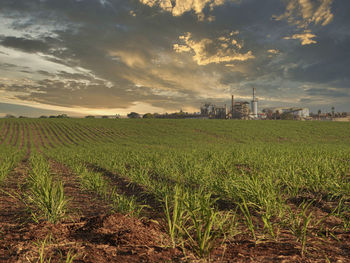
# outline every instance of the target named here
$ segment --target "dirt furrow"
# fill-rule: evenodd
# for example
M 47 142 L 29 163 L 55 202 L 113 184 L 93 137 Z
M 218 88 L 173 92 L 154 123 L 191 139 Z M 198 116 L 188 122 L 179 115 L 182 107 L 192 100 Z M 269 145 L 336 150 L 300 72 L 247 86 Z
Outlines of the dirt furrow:
M 77 125 L 76 129 L 87 138 L 89 139 L 87 140 L 96 140 L 97 137 L 94 135 L 90 133 L 86 132 L 86 128 L 85 128 L 78 126 Z
M 102 135 L 98 133 L 94 128 L 90 128 L 86 127 L 86 131 L 87 130 L 95 136 L 96 138 L 101 139 L 107 139 L 108 141 L 112 141 L 110 137 L 100 136 Z
M 16 247 L 17 243 L 24 239 L 23 233 L 25 232 L 26 225 L 31 217 L 27 212 L 24 203 L 19 200 L 19 197 L 23 198 L 22 191 L 23 185 L 20 184 L 24 182 L 29 170 L 27 157 L 20 162 L 20 163 L 8 176 L 3 186 L 1 186 L 0 197 L 0 262 L 17 262 L 17 254 L 18 248 Z
M 87 140 L 86 137 L 85 137 L 79 132 L 78 131 L 76 127 L 77 126 L 69 127 L 65 124 L 64 124 L 61 126 L 65 128 L 64 129 L 68 130 L 69 132 L 75 136 L 75 138 L 76 138 L 81 141 L 84 142 Z
M 6 143 L 8 144 L 6 145 L 11 145 L 11 142 L 14 136 L 15 132 L 15 123 L 10 123 L 9 126 L 10 126 L 9 129 L 9 137 Z
M 40 143 L 44 149 L 47 149 L 48 148 L 47 145 L 48 144 L 46 140 L 45 142 L 41 133 L 41 125 L 36 123 L 35 125 L 35 129 L 40 142 Z
M 56 140 L 60 142 L 59 143 L 65 146 L 69 146 L 67 147 L 71 146 L 70 144 L 63 140 L 61 136 L 60 137 L 54 129 L 53 129 L 52 125 L 48 125 L 48 127 L 47 127 L 51 132 L 51 133 Z
M 20 130 L 19 124 L 17 121 L 15 124 L 14 134 L 15 132 L 14 139 L 12 145 L 12 146 L 16 146 L 18 142 Z
M 37 124 L 38 131 L 40 138 L 40 139 L 43 143 L 44 144 L 45 144 L 52 148 L 56 148 L 55 147 L 52 143 L 50 139 L 49 139 L 47 134 L 45 132 L 42 124 Z
M 97 196 L 93 192 L 83 191 L 80 185 L 77 176 L 69 168 L 62 164 L 53 160 L 49 160 L 52 172 L 58 176 L 56 177 L 63 181 L 65 194 L 67 195 L 70 200 L 69 205 L 69 209 L 73 212 L 72 216 L 87 217 L 96 216 L 102 214 L 107 214 L 110 212 L 111 208 L 107 203 L 97 198 Z
M 75 145 L 79 145 L 78 144 L 75 140 L 74 141 L 67 131 L 63 130 L 61 126 L 58 124 L 54 124 L 54 127 L 60 132 L 61 136 L 62 137 L 66 138 L 65 141 L 69 142 Z
M 37 131 L 33 123 L 31 123 L 30 126 L 30 128 L 32 136 L 32 142 L 34 146 L 35 149 L 39 152 L 41 151 L 40 146 L 39 137 L 38 139 Z
M 9 132 L 10 127 L 9 123 L 6 122 L 4 125 L 5 126 L 4 130 L 5 129 L 3 136 L 0 142 L 0 145 L 3 144 L 7 137 Z
M 49 124 L 45 124 L 47 123 L 41 125 L 41 130 L 44 135 L 44 137 L 50 145 L 54 148 L 56 147 L 56 144 L 60 144 L 59 140 L 54 136 L 49 128 L 48 129 Z
M 21 140 L 19 148 L 22 149 L 24 147 L 25 141 L 25 128 L 27 124 L 26 123 L 22 123 L 21 128 Z
M 145 187 L 139 184 L 135 183 L 108 170 L 93 164 L 87 164 L 88 168 L 93 171 L 101 173 L 107 178 L 111 181 L 112 186 L 115 186 L 118 193 L 127 196 L 131 197 L 135 197 L 138 203 L 146 205 L 150 207 L 150 209 L 146 209 L 148 213 L 150 218 L 157 219 L 163 212 L 163 205 L 154 194 L 150 193 Z

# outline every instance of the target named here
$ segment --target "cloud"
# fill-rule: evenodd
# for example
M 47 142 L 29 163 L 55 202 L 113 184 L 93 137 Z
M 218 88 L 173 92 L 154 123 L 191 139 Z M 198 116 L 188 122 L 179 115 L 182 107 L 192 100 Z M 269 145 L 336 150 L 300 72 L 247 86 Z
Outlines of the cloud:
M 277 20 L 287 20 L 291 24 L 297 25 L 300 28 L 306 29 L 312 24 L 325 26 L 332 22 L 334 16 L 331 10 L 331 7 L 334 0 L 319 0 L 315 1 L 309 0 L 289 0 L 286 9 L 285 13 L 279 16 L 273 16 Z
M 245 53 L 240 53 L 240 51 L 243 47 L 243 42 L 240 42 L 235 39 L 234 38 L 237 33 L 233 32 L 226 36 L 222 36 L 213 40 L 214 39 L 204 38 L 198 41 L 192 39 L 192 33 L 188 33 L 179 37 L 179 39 L 183 44 L 174 44 L 173 48 L 177 53 L 189 52 L 193 54 L 193 60 L 199 65 L 203 65 L 225 63 L 236 61 L 244 61 L 255 58 L 255 57 L 250 50 Z
M 44 42 L 40 40 L 33 40 L 20 37 L 5 37 L 0 43 L 3 46 L 18 49 L 29 53 L 44 52 L 48 50 L 49 49 L 48 45 Z
M 315 1 L 309 0 L 289 0 L 286 9 L 285 13 L 279 16 L 272 16 L 276 20 L 285 20 L 292 25 L 296 25 L 298 29 L 304 32 L 297 33 L 291 36 L 284 37 L 284 39 L 301 39 L 301 45 L 305 45 L 316 44 L 317 42 L 312 39 L 317 36 L 311 32 L 311 27 L 316 26 L 325 26 L 331 23 L 334 17 L 331 8 L 334 0 L 319 0 Z
M 197 16 L 199 20 L 204 20 L 205 16 L 203 10 L 208 7 L 212 10 L 217 6 L 223 5 L 227 2 L 236 2 L 236 0 L 140 0 L 140 2 L 151 7 L 155 6 L 159 6 L 163 11 L 171 12 L 173 16 L 180 16 L 187 12 L 194 11 Z M 212 21 L 213 17 L 211 16 L 207 18 Z
M 288 40 L 291 39 L 299 39 L 301 41 L 301 45 L 306 45 L 315 44 L 318 42 L 313 39 L 314 37 L 315 39 L 316 35 L 309 32 L 305 32 L 300 34 L 295 34 L 290 37 L 285 37 L 283 38 Z

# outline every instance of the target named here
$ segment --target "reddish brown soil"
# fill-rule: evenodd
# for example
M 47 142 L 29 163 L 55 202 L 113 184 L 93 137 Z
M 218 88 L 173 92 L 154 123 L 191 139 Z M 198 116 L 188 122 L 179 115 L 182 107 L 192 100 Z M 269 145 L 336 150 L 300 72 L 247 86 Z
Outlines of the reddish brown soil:
M 94 193 L 84 190 L 84 192 L 81 188 L 76 175 L 71 172 L 66 166 L 53 160 L 49 160 L 50 164 L 51 170 L 56 176 L 58 178 L 64 182 L 64 190 L 70 201 L 69 202 L 70 218 L 75 219 L 81 217 L 91 217 L 110 213 L 110 205 L 99 199 L 98 199 Z
M 109 179 L 112 186 L 116 186 L 116 191 L 120 194 L 131 197 L 135 197 L 137 202 L 148 206 L 144 209 L 147 211 L 147 216 L 153 219 L 165 218 L 162 212 L 163 206 L 161 202 L 157 198 L 156 196 L 151 193 L 143 186 L 136 183 L 132 182 L 126 178 L 122 177 L 117 174 L 107 170 L 101 167 L 91 164 L 87 164 L 89 169 L 93 170 L 93 171 L 102 173 L 102 175 Z
M 65 193 L 70 198 L 69 215 L 64 221 L 56 225 L 43 221 L 38 224 L 30 221 L 29 215 L 25 213 L 25 207 L 19 202 L 5 194 L 0 194 L 0 235 L 0 262 L 37 262 L 40 248 L 44 248 L 44 254 L 47 260 L 51 257 L 51 262 L 64 262 L 69 252 L 75 255 L 75 262 L 183 262 L 184 255 L 179 248 L 169 248 L 169 238 L 157 223 L 130 217 L 119 214 L 110 214 L 109 205 L 100 200 L 96 199 L 92 193 L 82 191 L 74 177 L 66 167 L 50 160 L 52 171 L 65 182 Z M 17 181 L 23 181 L 23 177 L 28 169 L 26 160 L 11 174 L 6 190 L 20 192 L 16 184 Z
M 0 262 L 9 262 L 8 260 L 18 252 L 12 245 L 15 244 L 21 239 L 21 235 L 26 228 L 26 223 L 28 222 L 29 216 L 23 203 L 17 198 L 22 196 L 22 192 L 20 182 L 23 182 L 28 172 L 28 162 L 25 158 L 11 173 L 9 173 L 4 183 L 5 187 L 0 187 L 7 192 L 0 191 Z

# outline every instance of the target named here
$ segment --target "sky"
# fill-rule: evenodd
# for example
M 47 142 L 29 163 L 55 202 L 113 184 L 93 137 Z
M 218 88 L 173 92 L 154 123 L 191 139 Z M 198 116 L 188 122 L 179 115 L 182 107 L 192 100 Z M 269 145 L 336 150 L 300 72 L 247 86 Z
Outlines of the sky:
M 350 0 L 0 0 L 0 116 L 8 114 L 36 116 L 46 113 L 68 113 L 72 115 L 103 115 L 126 114 L 133 111 L 141 113 L 152 112 L 164 113 L 182 110 L 197 113 L 201 105 L 208 102 L 218 105 L 230 104 L 231 94 L 234 94 L 236 100 L 248 101 L 252 100 L 252 88 L 256 88 L 260 111 L 266 107 L 308 107 L 312 111 L 330 111 L 333 105 L 338 112 L 350 111 Z

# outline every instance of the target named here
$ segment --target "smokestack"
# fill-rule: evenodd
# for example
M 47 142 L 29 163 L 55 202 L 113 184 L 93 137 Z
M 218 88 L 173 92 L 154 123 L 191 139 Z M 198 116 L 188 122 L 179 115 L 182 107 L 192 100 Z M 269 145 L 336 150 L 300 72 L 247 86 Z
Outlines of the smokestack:
M 232 95 L 232 99 L 231 112 L 232 117 L 233 119 L 234 109 L 234 95 Z
M 258 101 L 256 97 L 256 88 L 253 88 L 253 99 L 251 103 L 251 109 L 254 117 L 257 118 L 258 116 Z

